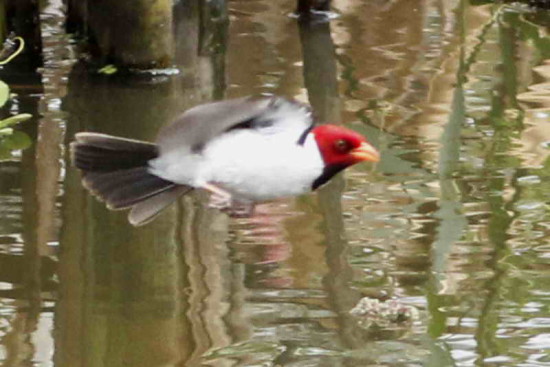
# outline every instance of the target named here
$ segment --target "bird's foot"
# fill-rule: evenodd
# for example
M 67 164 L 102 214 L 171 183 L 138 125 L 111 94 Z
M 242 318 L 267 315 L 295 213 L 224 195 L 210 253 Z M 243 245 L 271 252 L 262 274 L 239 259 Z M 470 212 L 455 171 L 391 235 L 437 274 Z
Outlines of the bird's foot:
M 235 200 L 230 196 L 222 196 L 214 194 L 210 198 L 209 207 L 212 208 L 217 209 L 227 214 L 231 217 L 236 218 L 244 218 L 251 217 L 254 211 L 254 205 L 252 202 Z
M 246 200 L 234 200 L 230 193 L 212 184 L 206 184 L 203 188 L 212 193 L 209 203 L 209 207 L 220 210 L 226 213 L 231 217 L 244 218 L 252 216 L 254 209 L 254 203 Z
M 218 209 L 223 210 L 232 206 L 233 199 L 230 193 L 212 184 L 207 184 L 202 187 L 208 191 L 212 194 L 210 197 L 209 207 Z
M 215 194 L 214 194 L 210 196 L 210 200 L 208 206 L 211 208 L 218 209 L 223 211 L 228 210 L 232 207 L 233 201 L 232 197 L 231 195 L 227 196 L 223 196 Z
M 231 217 L 236 218 L 248 218 L 252 216 L 254 212 L 254 208 L 255 206 L 253 202 L 247 201 L 234 201 L 230 207 L 224 209 L 222 210 Z

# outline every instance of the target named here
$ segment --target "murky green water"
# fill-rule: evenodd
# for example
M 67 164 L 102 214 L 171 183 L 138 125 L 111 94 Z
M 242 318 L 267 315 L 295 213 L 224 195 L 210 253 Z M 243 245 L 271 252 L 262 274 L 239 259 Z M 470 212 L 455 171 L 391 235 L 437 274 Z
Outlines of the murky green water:
M 290 16 L 294 1 L 238 0 L 229 2 L 230 23 L 225 47 L 192 38 L 196 20 L 180 6 L 190 19 L 175 29 L 183 41 L 175 47 L 183 66 L 179 75 L 108 76 L 91 73 L 75 59 L 76 49 L 62 28 L 62 8 L 53 0 L 42 10 L 44 65 L 31 73 L 20 63 L 6 66 L 0 73 L 15 94 L 8 108 L 12 113 L 32 113 L 36 117 L 20 127 L 35 143 L 0 164 L 0 365 L 77 367 L 116 366 L 550 366 L 550 47 L 547 12 L 533 12 L 522 6 L 473 5 L 459 0 L 335 1 L 338 17 L 327 24 L 301 25 Z M 76 131 L 89 130 L 152 140 L 158 127 L 186 108 L 213 99 L 260 93 L 275 93 L 312 103 L 320 121 L 341 122 L 367 135 L 383 154 L 380 164 L 355 167 L 316 194 L 262 205 L 252 219 L 232 219 L 205 207 L 202 195 L 186 198 L 149 225 L 136 229 L 127 224 L 124 213 L 109 212 L 85 192 L 67 158 L 67 145 Z M 376 330 L 364 328 L 348 311 L 364 296 L 385 300 L 393 298 L 419 309 L 419 318 L 411 325 Z

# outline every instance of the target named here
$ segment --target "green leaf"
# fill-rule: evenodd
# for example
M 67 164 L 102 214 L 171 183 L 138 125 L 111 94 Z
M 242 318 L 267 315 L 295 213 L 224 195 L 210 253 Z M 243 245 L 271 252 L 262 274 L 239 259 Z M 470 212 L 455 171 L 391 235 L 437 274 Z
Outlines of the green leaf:
M 116 73 L 118 70 L 116 66 L 111 64 L 109 64 L 98 70 L 98 73 L 109 75 Z
M 0 144 L 5 148 L 9 149 L 11 151 L 16 150 L 20 150 L 28 148 L 32 144 L 32 140 L 30 138 L 26 133 L 19 131 L 14 131 L 10 136 L 4 137 L 1 141 L 0 139 Z
M 7 101 L 9 97 L 9 88 L 7 84 L 0 80 L 0 107 L 4 106 Z
M 13 116 L 10 117 L 3 120 L 0 120 L 0 129 L 17 124 L 23 121 L 30 119 L 33 116 L 30 114 L 23 113 L 25 114 L 20 114 Z
M 13 129 L 11 128 L 4 128 L 0 129 L 0 137 L 5 136 L 7 136 L 13 134 Z
M 30 137 L 26 134 L 22 132 L 18 131 L 14 131 L 13 133 L 7 136 L 0 136 L 0 161 L 4 160 L 8 160 L 12 158 L 13 151 L 25 149 L 29 147 L 32 143 Z
M 11 158 L 12 158 L 11 150 L 8 149 L 1 145 L 3 144 L 0 141 L 0 161 L 7 160 Z

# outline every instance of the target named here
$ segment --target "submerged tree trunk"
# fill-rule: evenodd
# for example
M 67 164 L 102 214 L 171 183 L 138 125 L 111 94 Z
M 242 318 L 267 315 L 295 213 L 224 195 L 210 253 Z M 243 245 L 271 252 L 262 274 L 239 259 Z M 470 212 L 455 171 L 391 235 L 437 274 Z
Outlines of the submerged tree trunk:
M 227 20 L 226 0 L 216 0 L 196 2 L 176 2 L 172 0 L 136 0 L 131 2 L 116 0 L 68 0 L 68 14 L 67 27 L 69 32 L 81 34 L 86 41 L 92 58 L 92 62 L 99 66 L 113 64 L 119 68 L 146 69 L 171 67 L 179 64 L 178 53 L 180 40 L 175 43 L 176 37 L 181 36 L 179 29 L 183 27 L 188 29 L 192 34 L 199 33 L 199 51 L 201 55 L 220 52 L 214 48 L 224 43 L 224 37 Z M 195 12 L 200 12 L 200 22 L 183 25 L 174 23 L 175 16 L 183 7 L 191 11 L 186 17 L 194 17 Z M 197 26 L 200 29 L 190 29 Z M 188 39 L 189 34 L 183 36 Z
M 330 11 L 330 6 L 331 0 L 298 0 L 297 9 L 297 13 L 301 15 L 309 15 L 313 11 Z
M 90 52 L 98 64 L 107 64 L 111 63 L 121 67 L 141 69 L 162 68 L 172 66 L 174 57 L 173 36 L 173 0 L 136 0 L 131 2 L 115 0 L 69 0 L 68 5 L 69 19 L 68 26 L 71 31 L 79 30 L 89 39 Z

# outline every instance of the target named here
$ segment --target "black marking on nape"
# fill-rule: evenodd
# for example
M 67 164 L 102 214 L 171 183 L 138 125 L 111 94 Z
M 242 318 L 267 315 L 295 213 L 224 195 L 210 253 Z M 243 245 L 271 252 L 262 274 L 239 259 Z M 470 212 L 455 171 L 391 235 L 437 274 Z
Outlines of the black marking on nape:
M 252 128 L 263 128 L 270 127 L 274 125 L 275 121 L 274 119 L 266 118 L 257 118 L 253 120 L 252 124 Z
M 246 120 L 236 124 L 226 129 L 226 132 L 239 129 L 249 129 L 253 127 L 254 119 L 255 118 L 251 118 L 251 119 Z
M 343 170 L 347 167 L 346 165 L 338 164 L 332 164 L 334 165 L 329 165 L 325 166 L 321 175 L 313 182 L 312 186 L 312 190 L 315 190 L 329 181 L 330 179 Z
M 241 129 L 252 129 L 263 128 L 273 126 L 275 120 L 267 118 L 262 118 L 261 115 L 253 118 L 243 121 L 232 126 L 225 130 L 225 132 Z
M 297 142 L 297 144 L 302 146 L 304 145 L 308 135 L 313 129 L 315 127 L 315 123 L 312 122 L 310 126 L 306 128 L 302 134 L 300 136 Z

